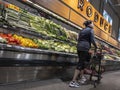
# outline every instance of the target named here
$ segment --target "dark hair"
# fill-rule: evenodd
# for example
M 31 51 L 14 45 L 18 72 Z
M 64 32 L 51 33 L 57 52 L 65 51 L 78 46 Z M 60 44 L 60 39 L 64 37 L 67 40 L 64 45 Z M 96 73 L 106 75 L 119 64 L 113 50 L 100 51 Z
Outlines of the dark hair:
M 92 21 L 90 20 L 88 20 L 84 22 L 83 25 L 87 26 L 86 27 L 92 23 Z

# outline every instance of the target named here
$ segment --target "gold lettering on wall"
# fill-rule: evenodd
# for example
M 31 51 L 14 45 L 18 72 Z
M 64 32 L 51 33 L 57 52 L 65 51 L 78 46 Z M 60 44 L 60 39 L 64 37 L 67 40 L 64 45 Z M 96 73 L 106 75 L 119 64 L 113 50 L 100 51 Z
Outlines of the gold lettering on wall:
M 85 0 L 78 0 L 78 8 L 82 11 L 83 11 L 83 7 L 85 2 L 83 1 Z
M 93 15 L 93 10 L 91 6 L 87 6 L 86 11 L 87 16 L 90 17 Z
M 108 28 L 108 23 L 105 23 L 104 26 L 104 27 L 105 32 Z
M 102 27 L 104 23 L 104 20 L 101 16 L 100 18 L 100 27 Z
M 109 31 L 107 32 L 111 33 L 112 29 L 112 28 L 111 24 L 109 27 Z
M 99 18 L 99 16 L 97 12 L 95 12 L 94 15 L 94 22 L 98 22 Z
M 108 23 L 100 13 L 88 2 L 86 1 L 88 0 L 59 0 L 63 2 L 73 9 L 78 13 L 82 15 L 84 19 L 85 17 L 86 19 L 94 21 L 94 23 L 98 28 L 102 30 L 106 33 L 110 35 L 111 35 L 111 30 L 108 29 L 110 29 L 109 26 L 110 28 L 110 23 Z

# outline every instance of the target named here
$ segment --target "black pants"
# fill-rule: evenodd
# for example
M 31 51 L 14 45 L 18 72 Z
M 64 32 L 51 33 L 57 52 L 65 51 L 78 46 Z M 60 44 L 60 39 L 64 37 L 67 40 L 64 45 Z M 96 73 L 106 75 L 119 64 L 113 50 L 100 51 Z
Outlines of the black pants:
M 89 52 L 87 51 L 78 51 L 78 57 L 79 59 L 76 69 L 81 70 L 85 69 L 88 65 L 90 61 L 91 56 Z

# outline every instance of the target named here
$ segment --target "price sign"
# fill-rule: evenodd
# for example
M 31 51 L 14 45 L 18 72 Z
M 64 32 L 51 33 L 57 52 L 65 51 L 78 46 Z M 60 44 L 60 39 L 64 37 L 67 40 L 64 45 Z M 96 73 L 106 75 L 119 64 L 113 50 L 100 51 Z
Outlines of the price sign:
M 8 4 L 8 8 L 12 9 L 16 11 L 20 11 L 20 8 L 14 5 L 10 4 Z

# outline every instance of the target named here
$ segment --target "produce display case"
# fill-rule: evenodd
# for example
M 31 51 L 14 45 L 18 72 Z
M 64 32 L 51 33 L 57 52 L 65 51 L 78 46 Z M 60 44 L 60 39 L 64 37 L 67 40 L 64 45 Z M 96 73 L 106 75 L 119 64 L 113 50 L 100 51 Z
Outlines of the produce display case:
M 36 13 L 34 13 L 29 11 L 10 3 L 8 3 L 12 1 L 7 0 L 4 0 L 0 1 L 0 66 L 1 66 L 0 70 L 4 72 L 0 74 L 0 82 L 1 84 L 6 83 L 16 82 L 20 81 L 44 79 L 55 77 L 57 74 L 57 77 L 64 78 L 68 77 L 73 74 L 74 69 L 77 61 L 78 61 L 76 45 L 77 45 L 77 36 L 80 29 L 79 27 L 75 26 L 69 22 L 63 20 L 63 21 L 59 20 L 54 17 L 50 15 L 45 13 L 45 12 L 35 8 L 35 9 L 40 11 Z M 103 61 L 101 62 L 104 64 L 109 66 L 106 67 L 110 68 L 115 60 L 115 59 L 110 61 L 105 56 Z M 21 6 L 25 4 L 26 7 L 30 5 L 24 3 L 20 0 L 15 0 L 15 2 L 18 2 Z M 99 39 L 96 38 L 98 46 L 102 43 Z M 55 23 L 55 21 L 59 23 L 66 23 L 63 25 Z M 105 54 L 111 56 L 111 53 L 107 54 L 108 53 Z M 120 69 L 120 67 L 115 67 L 116 69 Z M 106 51 L 107 53 L 107 51 L 104 47 L 104 51 Z M 117 62 L 117 65 L 119 65 L 119 62 Z M 117 53 L 120 55 L 118 50 Z M 70 30 L 73 28 L 75 30 Z M 113 65 L 116 65 L 116 61 L 115 64 Z M 112 56 L 114 56 L 113 53 Z M 110 69 L 111 70 L 114 68 Z
M 2 3 L 1 6 L 1 26 L 5 27 L 9 29 L 10 26 L 11 30 L 13 28 L 19 31 L 19 29 L 22 29 L 29 33 L 30 32 L 34 34 L 35 33 L 37 34 L 35 35 L 40 35 L 40 38 L 39 36 L 35 38 L 30 38 L 32 37 L 25 38 L 26 36 L 25 34 L 21 36 L 21 34 L 19 35 L 11 33 L 7 33 L 5 36 L 6 33 L 1 33 L 1 42 L 3 37 L 3 40 L 7 39 L 7 42 L 5 43 L 12 44 L 14 41 L 14 45 L 19 45 L 25 47 L 39 48 L 40 47 L 42 49 L 52 49 L 56 51 L 61 51 L 69 53 L 76 53 L 76 43 L 77 33 L 74 32 L 69 30 L 69 31 L 67 30 L 63 27 L 57 24 L 50 20 L 46 19 L 43 17 L 38 16 L 34 15 L 33 14 L 23 10 L 20 8 L 14 5 L 3 2 L 0 3 Z M 27 39 L 30 42 L 26 42 Z M 31 39 L 33 40 L 30 40 Z M 26 46 L 27 45 L 29 46 Z
M 68 30 L 60 25 L 57 24 L 50 20 L 40 16 L 38 16 L 34 14 L 22 9 L 19 7 L 4 1 L 0 1 L 0 29 L 0 66 L 1 66 L 0 70 L 4 72 L 0 74 L 0 83 L 2 84 L 7 83 L 11 83 L 21 81 L 32 80 L 45 79 L 55 77 L 56 73 L 58 77 L 67 76 L 69 72 L 68 71 L 74 68 L 74 64 L 75 65 L 77 61 L 76 48 L 76 43 L 77 33 L 72 31 Z M 63 71 L 67 71 L 68 72 L 63 72 Z

